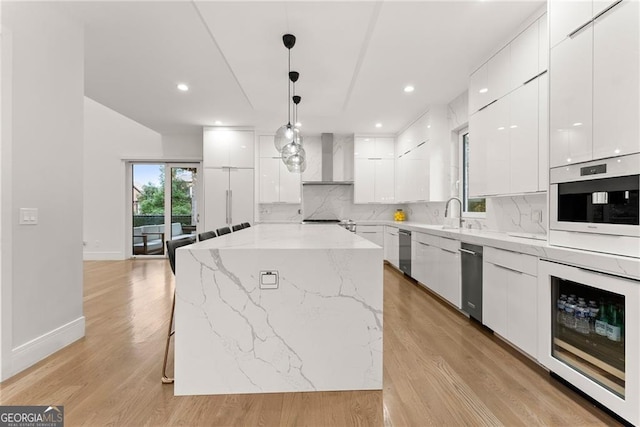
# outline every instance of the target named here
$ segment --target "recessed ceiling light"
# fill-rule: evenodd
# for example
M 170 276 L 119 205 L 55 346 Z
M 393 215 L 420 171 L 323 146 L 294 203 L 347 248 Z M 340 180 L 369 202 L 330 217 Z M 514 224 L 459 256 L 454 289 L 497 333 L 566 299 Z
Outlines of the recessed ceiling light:
M 519 127 L 516 125 L 511 125 L 510 128 L 513 129 Z
M 572 126 L 577 127 L 583 125 L 583 123 L 579 122 L 577 122 L 572 124 L 574 125 Z
M 415 88 L 413 86 L 409 85 L 407 85 L 406 87 L 405 85 L 404 92 L 408 93 L 413 92 Z
M 497 130 L 503 130 L 506 128 L 502 126 L 500 127 L 498 127 Z
M 188 85 L 183 83 L 179 83 L 177 86 L 177 89 L 184 92 L 188 91 L 189 89 Z
M 296 122 L 295 125 L 295 127 L 301 127 L 302 124 L 300 122 Z
M 619 154 L 620 153 L 620 149 L 617 149 L 617 147 L 614 151 L 615 154 Z
M 479 91 L 479 93 L 483 94 L 488 92 L 488 88 L 481 88 Z
M 573 160 L 571 158 L 567 158 L 567 162 L 569 163 Z
M 381 128 L 382 126 L 382 124 L 380 123 L 376 123 L 375 126 L 377 128 Z
M 371 139 L 368 138 L 365 138 L 364 141 L 367 142 Z
M 220 120 L 216 120 L 214 123 L 214 124 L 220 126 L 218 125 L 222 125 L 222 122 Z

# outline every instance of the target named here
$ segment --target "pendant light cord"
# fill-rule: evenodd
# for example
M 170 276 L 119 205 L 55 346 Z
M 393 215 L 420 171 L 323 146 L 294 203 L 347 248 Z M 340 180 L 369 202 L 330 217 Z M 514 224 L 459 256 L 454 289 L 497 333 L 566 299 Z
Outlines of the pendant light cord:
M 288 98 L 287 102 L 288 108 L 288 125 L 291 126 L 291 81 L 289 75 L 291 71 L 291 50 L 289 47 L 288 52 L 288 72 L 287 76 L 288 84 Z

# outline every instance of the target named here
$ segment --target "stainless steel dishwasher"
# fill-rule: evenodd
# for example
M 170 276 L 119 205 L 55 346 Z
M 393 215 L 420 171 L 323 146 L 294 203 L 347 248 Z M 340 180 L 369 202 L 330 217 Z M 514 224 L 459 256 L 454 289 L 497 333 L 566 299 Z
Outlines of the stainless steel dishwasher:
M 482 322 L 482 286 L 483 264 L 483 247 L 462 242 L 459 250 L 461 254 L 461 270 L 462 292 L 462 310 L 478 321 Z
M 411 231 L 399 229 L 399 267 L 402 272 L 407 275 L 411 277 Z

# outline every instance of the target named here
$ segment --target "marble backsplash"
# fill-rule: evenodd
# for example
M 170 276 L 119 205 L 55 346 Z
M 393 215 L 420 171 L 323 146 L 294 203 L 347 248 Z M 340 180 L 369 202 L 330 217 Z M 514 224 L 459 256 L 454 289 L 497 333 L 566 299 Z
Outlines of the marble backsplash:
M 400 208 L 405 210 L 408 221 L 440 225 L 444 223 L 445 202 L 437 202 L 389 205 L 367 204 L 353 204 L 353 185 L 304 185 L 303 204 L 261 204 L 258 208 L 258 222 L 299 222 L 306 218 L 317 218 L 326 219 L 331 218 L 361 220 L 392 220 L 395 209 Z M 529 195 L 494 197 L 487 199 L 487 213 L 485 218 L 465 218 L 464 226 L 476 229 L 543 234 L 547 233 L 548 226 L 546 193 L 538 193 Z M 453 201 L 451 205 L 455 216 L 457 211 L 457 203 Z M 540 221 L 536 220 L 539 215 Z
M 385 220 L 392 220 L 395 209 L 402 206 L 396 205 L 374 204 L 353 204 L 353 185 L 303 185 L 303 206 L 302 210 L 304 219 L 333 219 L 374 220 L 378 219 Z
M 497 197 L 487 198 L 487 210 L 485 218 L 465 218 L 463 226 L 475 229 L 493 230 L 504 232 L 518 232 L 540 234 L 546 234 L 548 227 L 547 197 L 545 193 L 535 193 L 537 194 Z M 432 202 L 430 203 L 415 203 L 406 205 L 407 219 L 411 221 L 440 225 L 444 223 L 445 202 Z M 451 206 L 456 214 L 458 209 L 457 202 L 452 202 Z

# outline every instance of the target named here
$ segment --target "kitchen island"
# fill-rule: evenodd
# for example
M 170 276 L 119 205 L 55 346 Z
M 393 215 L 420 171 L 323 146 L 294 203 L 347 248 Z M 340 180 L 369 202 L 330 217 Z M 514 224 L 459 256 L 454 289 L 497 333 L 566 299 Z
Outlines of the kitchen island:
M 380 247 L 336 225 L 262 224 L 176 250 L 175 395 L 221 394 L 382 389 L 383 251 Z

